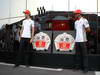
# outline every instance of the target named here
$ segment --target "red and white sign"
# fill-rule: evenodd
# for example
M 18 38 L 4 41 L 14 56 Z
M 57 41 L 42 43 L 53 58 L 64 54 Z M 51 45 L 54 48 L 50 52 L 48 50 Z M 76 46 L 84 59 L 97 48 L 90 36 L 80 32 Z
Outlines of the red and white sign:
M 54 43 L 55 41 L 55 46 L 57 51 L 59 49 L 61 51 L 67 51 L 75 49 L 74 48 L 74 46 L 75 42 L 73 37 L 72 36 L 72 35 L 65 33 L 61 34 L 60 34 L 56 37 Z
M 50 38 L 46 33 L 42 32 L 39 33 L 38 33 L 34 36 L 33 45 L 33 49 L 40 50 L 48 50 L 49 47 L 51 42 Z

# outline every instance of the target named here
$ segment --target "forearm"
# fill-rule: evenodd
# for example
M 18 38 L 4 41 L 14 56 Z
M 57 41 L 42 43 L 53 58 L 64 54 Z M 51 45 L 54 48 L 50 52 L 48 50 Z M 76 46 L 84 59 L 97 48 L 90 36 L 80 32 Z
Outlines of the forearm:
M 34 28 L 32 28 L 32 32 L 31 36 L 32 34 L 31 39 L 35 38 L 34 37 Z
M 32 32 L 32 36 L 31 39 L 35 38 L 34 37 L 34 32 Z
M 91 30 L 89 26 L 87 29 L 86 27 L 86 32 L 91 32 Z
M 21 38 L 23 31 L 23 27 L 20 31 L 20 36 Z

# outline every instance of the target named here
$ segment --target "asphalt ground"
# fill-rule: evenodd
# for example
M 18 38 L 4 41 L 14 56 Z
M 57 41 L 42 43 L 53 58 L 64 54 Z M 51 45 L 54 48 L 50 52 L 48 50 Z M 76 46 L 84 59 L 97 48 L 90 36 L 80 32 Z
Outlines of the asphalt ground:
M 14 64 L 2 63 L 0 63 L 0 75 L 100 75 L 100 73 L 98 72 L 92 71 L 88 71 L 90 72 L 85 73 L 80 70 L 64 69 L 54 68 L 37 67 L 34 66 L 26 67 L 22 65 L 16 68 L 14 68 Z

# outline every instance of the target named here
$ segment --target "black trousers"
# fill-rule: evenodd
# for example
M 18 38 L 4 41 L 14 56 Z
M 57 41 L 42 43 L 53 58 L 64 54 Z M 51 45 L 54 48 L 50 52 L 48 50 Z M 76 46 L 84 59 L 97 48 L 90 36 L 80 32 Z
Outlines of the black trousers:
M 29 65 L 31 61 L 31 57 L 32 53 L 31 54 L 32 46 L 31 48 L 32 45 L 30 43 L 30 39 L 28 38 L 21 38 L 20 44 L 19 47 L 19 51 L 17 53 L 16 61 L 16 65 L 19 65 L 23 63 L 26 65 Z
M 14 40 L 14 44 L 13 48 L 16 53 L 19 49 L 19 41 L 18 40 Z
M 79 67 L 84 70 L 84 69 L 88 69 L 88 60 L 87 51 L 86 42 L 76 42 L 76 50 L 75 61 L 75 65 Z

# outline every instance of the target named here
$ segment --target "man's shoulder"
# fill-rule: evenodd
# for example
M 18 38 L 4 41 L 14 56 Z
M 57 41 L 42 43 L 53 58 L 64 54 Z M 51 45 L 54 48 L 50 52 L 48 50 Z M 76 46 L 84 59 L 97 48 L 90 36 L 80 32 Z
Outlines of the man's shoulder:
M 83 17 L 82 20 L 85 21 L 89 21 L 87 19 Z
M 34 20 L 30 19 L 30 22 L 33 23 L 34 23 Z
M 77 19 L 75 22 L 75 25 L 78 21 Z

